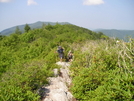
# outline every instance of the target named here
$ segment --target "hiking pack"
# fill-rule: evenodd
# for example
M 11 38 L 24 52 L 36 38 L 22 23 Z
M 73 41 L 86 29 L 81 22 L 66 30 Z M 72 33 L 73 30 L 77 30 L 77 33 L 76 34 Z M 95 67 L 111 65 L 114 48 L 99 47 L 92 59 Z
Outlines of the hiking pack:
M 61 49 L 58 49 L 58 53 L 63 53 L 63 48 L 59 48 Z
M 72 53 L 71 55 L 70 53 L 68 56 L 69 59 L 72 59 L 73 57 Z

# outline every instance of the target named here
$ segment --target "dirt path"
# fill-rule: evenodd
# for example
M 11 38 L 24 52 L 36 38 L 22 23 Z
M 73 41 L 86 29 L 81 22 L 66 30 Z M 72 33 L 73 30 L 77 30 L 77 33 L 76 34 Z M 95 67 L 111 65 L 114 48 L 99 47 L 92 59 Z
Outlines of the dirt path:
M 69 71 L 68 66 L 69 68 L 70 64 L 66 62 L 57 62 L 56 64 L 61 66 L 60 71 L 60 75 L 58 75 L 58 69 L 54 69 L 54 73 L 55 77 L 50 77 L 48 78 L 49 82 L 49 85 L 44 87 L 45 93 L 45 98 L 41 101 L 74 101 L 73 96 L 69 91 L 67 85 L 69 86 L 70 85 L 72 81 L 70 77 L 69 76 Z

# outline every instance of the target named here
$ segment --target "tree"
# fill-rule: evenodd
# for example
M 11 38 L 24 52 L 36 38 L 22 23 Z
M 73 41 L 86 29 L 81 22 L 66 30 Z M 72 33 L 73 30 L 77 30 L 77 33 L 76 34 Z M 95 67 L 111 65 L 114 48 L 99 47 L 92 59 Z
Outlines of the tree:
M 17 34 L 21 34 L 21 32 L 18 26 L 17 25 L 15 32 Z
M 25 32 L 29 32 L 27 31 L 31 30 L 30 26 L 27 24 L 26 23 L 24 30 L 25 28 Z
M 42 25 L 42 29 L 43 29 L 47 26 L 46 25 L 44 22 Z
M 50 31 L 51 30 L 55 27 L 53 26 L 52 25 L 48 23 L 48 24 L 45 28 Z
M 0 35 L 0 40 L 1 40 L 5 37 L 3 35 Z M 1 34 L 1 33 L 0 32 L 0 34 Z

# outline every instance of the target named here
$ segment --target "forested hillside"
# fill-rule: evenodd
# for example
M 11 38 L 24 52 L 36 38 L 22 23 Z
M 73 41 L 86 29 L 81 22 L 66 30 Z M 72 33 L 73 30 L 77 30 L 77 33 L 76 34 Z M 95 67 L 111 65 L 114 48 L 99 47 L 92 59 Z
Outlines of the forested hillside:
M 17 33 L 12 34 L 9 36 L 1 36 L 0 39 L 0 60 L 1 58 L 0 65 L 0 101 L 37 101 L 39 100 L 39 96 L 37 92 L 37 91 L 41 86 L 46 84 L 48 83 L 47 78 L 51 76 L 53 76 L 52 69 L 57 67 L 58 68 L 56 64 L 55 65 L 56 61 L 60 61 L 59 60 L 57 56 L 57 53 L 55 53 L 56 50 L 58 45 L 64 46 L 66 55 L 69 50 L 73 50 L 76 55 L 76 61 L 79 57 L 79 62 L 82 61 L 77 65 L 82 66 L 81 70 L 85 65 L 78 55 L 83 55 L 80 51 L 76 51 L 77 45 L 84 45 L 85 41 L 96 40 L 108 40 L 107 36 L 103 35 L 103 33 L 97 33 L 84 28 L 79 27 L 74 25 L 67 25 L 69 24 L 63 25 L 57 24 L 53 26 L 49 24 L 49 25 L 43 27 L 39 29 L 30 30 L 30 29 L 26 30 L 25 33 L 21 34 L 16 32 Z M 76 63 L 75 60 L 74 63 Z M 80 48 L 79 46 L 78 49 Z
M 47 78 L 53 75 L 52 70 L 55 68 L 59 68 L 55 63 L 59 60 L 56 51 L 58 45 L 64 46 L 65 51 L 65 55 L 70 50 L 72 50 L 75 57 L 70 68 L 71 72 L 70 75 L 72 78 L 72 86 L 70 86 L 70 90 L 74 96 L 78 101 L 133 101 L 134 97 L 134 39 L 130 39 L 128 44 L 124 41 L 116 42 L 116 40 L 110 39 L 102 33 L 97 33 L 84 28 L 79 27 L 74 25 L 63 25 L 57 24 L 53 26 L 49 24 L 49 25 L 43 27 L 39 29 L 30 30 L 24 31 L 26 32 L 22 34 L 16 33 L 12 34 L 9 36 L 1 36 L 0 39 L 0 60 L 1 58 L 0 65 L 0 101 L 39 101 L 40 96 L 38 95 L 37 90 L 42 86 L 48 83 Z
M 13 33 L 15 33 L 16 29 L 19 28 L 19 30 L 23 33 L 24 32 L 25 24 L 21 25 L 15 26 L 14 27 L 8 28 L 0 32 L 0 35 L 9 35 Z M 54 25 L 59 22 L 45 22 L 39 21 L 34 23 L 28 24 L 32 30 L 33 29 L 42 28 L 43 25 L 48 25 L 49 24 Z M 70 24 L 67 22 L 61 22 L 59 24 L 63 25 L 66 24 Z

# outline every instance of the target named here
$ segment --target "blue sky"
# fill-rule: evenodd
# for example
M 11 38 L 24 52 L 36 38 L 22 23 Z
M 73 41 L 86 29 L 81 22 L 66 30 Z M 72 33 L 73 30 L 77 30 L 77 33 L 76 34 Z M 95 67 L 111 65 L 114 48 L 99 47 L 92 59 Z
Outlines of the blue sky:
M 61 22 L 67 22 L 83 27 L 91 29 L 96 29 L 100 28 L 107 29 L 123 29 L 134 30 L 134 0 L 0 0 L 0 31 L 4 30 L 4 29 L 12 27 L 18 25 L 29 23 L 33 23 L 38 21 L 42 21 Z

